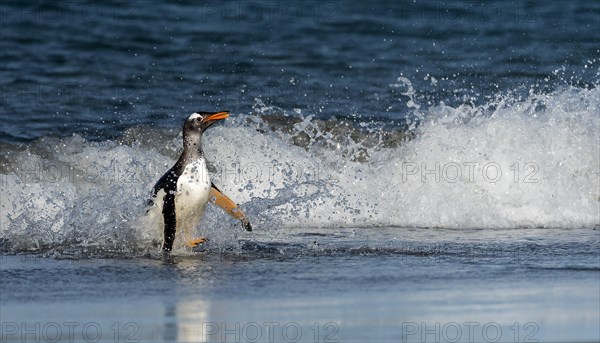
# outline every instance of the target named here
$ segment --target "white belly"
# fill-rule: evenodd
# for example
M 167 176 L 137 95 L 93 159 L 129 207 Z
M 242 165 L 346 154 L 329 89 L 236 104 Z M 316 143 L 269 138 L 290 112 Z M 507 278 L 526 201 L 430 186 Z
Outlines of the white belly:
M 176 216 L 177 225 L 174 246 L 177 249 L 185 246 L 186 242 L 194 237 L 195 230 L 201 219 L 209 199 L 211 184 L 204 159 L 200 159 L 186 166 L 182 175 L 178 178 L 177 189 L 175 196 Z M 154 205 L 148 209 L 141 226 L 149 226 L 155 228 L 150 235 L 151 239 L 162 242 L 164 229 L 164 220 L 162 212 L 165 192 L 162 188 L 157 194 L 154 200 Z
M 209 200 L 211 182 L 210 181 L 206 164 L 204 159 L 200 159 L 187 165 L 177 181 L 177 191 L 175 195 L 175 202 L 177 226 L 176 243 L 185 243 L 193 238 L 194 230 L 199 223 Z

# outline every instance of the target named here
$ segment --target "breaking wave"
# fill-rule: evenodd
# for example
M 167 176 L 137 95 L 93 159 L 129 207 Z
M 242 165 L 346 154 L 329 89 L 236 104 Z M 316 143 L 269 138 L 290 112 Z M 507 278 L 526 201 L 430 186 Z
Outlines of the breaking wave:
M 398 227 L 476 229 L 549 227 L 556 228 L 599 227 L 600 220 L 600 88 L 565 87 L 550 93 L 533 93 L 524 98 L 504 94 L 481 105 L 450 106 L 440 103 L 426 109 L 411 99 L 412 116 L 400 123 L 343 118 L 321 120 L 300 111 L 292 114 L 265 105 L 258 99 L 253 113 L 235 114 L 222 125 L 213 128 L 206 133 L 203 144 L 211 166 L 211 177 L 223 192 L 239 203 L 254 223 L 256 233 L 244 234 L 238 224 L 217 209 L 209 207 L 199 231 L 226 246 L 242 236 L 249 240 L 253 234 L 266 235 L 279 229 L 320 229 Z M 175 161 L 181 148 L 180 130 L 132 127 L 115 140 L 91 141 L 76 135 L 68 137 L 44 137 L 26 145 L 2 145 L 1 174 L 0 252 L 48 251 L 57 254 L 107 252 L 147 253 L 155 250 L 161 239 L 160 231 L 143 224 L 144 205 L 152 185 Z

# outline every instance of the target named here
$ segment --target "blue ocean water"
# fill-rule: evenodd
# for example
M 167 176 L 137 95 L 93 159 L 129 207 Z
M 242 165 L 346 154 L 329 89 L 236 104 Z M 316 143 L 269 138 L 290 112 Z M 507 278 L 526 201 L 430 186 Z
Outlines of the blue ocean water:
M 303 333 L 296 341 L 277 328 L 277 341 L 328 342 L 521 342 L 598 341 L 600 298 L 600 1 L 370 1 L 254 1 L 22 2 L 0 2 L 0 299 L 1 341 L 129 341 L 274 342 L 266 332 L 271 322 Z M 212 180 L 248 214 L 256 230 L 244 233 L 237 222 L 211 206 L 197 231 L 211 240 L 197 251 L 176 251 L 169 260 L 158 257 L 162 231 L 144 217 L 144 205 L 154 182 L 173 164 L 181 150 L 181 124 L 192 111 L 230 110 L 231 117 L 207 131 L 203 141 Z M 100 328 L 100 336 L 91 336 L 86 327 Z M 68 336 L 70 322 L 80 325 Z
M 2 2 L 2 27 L 0 53 L 1 111 L 3 118 L 1 138 L 3 142 L 24 142 L 50 134 L 67 135 L 78 133 L 89 139 L 104 139 L 118 135 L 131 126 L 143 124 L 164 127 L 176 127 L 184 115 L 200 109 L 227 109 L 239 113 L 254 113 L 255 99 L 293 115 L 295 109 L 322 118 L 337 116 L 388 121 L 405 117 L 410 110 L 401 89 L 390 87 L 400 75 L 411 81 L 424 106 L 443 102 L 449 105 L 468 103 L 482 104 L 504 92 L 527 95 L 530 90 L 549 91 L 565 85 L 589 87 L 597 84 L 600 6 L 596 1 L 456 2 L 420 1 L 308 1 L 298 2 L 256 1 L 148 2 L 57 3 L 56 2 Z
M 2 34 L 0 42 L 1 181 L 3 188 L 2 234 L 12 247 L 61 244 L 72 239 L 103 245 L 117 237 L 115 244 L 131 246 L 126 238 L 136 226 L 139 210 L 155 180 L 176 160 L 181 148 L 180 127 L 184 117 L 197 110 L 231 110 L 231 118 L 206 132 L 205 143 L 212 178 L 264 227 L 390 227 L 493 228 L 545 227 L 564 228 L 596 227 L 600 224 L 599 97 L 600 5 L 596 2 L 487 2 L 387 1 L 371 3 L 338 1 L 276 2 L 265 1 L 183 2 L 156 1 L 145 3 L 94 3 L 2 2 Z M 120 216 L 104 215 L 106 207 L 114 207 Z

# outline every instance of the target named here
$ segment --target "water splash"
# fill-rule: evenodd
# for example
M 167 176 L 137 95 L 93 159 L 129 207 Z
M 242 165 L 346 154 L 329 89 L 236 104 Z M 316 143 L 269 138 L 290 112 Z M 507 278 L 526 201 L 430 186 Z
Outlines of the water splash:
M 501 228 L 557 227 L 566 228 L 599 226 L 600 182 L 599 142 L 600 92 L 598 88 L 565 87 L 550 93 L 533 93 L 525 98 L 502 94 L 480 106 L 469 104 L 453 107 L 441 103 L 424 110 L 414 104 L 413 108 L 423 114 L 419 125 L 410 130 L 405 127 L 387 127 L 376 122 L 358 122 L 347 119 L 320 120 L 311 115 L 280 114 L 280 109 L 263 107 L 258 101 L 253 114 L 238 114 L 226 123 L 207 132 L 204 147 L 212 165 L 212 178 L 226 194 L 237 201 L 253 220 L 258 234 L 298 228 L 389 227 Z M 175 130 L 132 128 L 115 141 L 90 142 L 77 135 L 65 138 L 47 137 L 22 147 L 3 146 L 1 179 L 0 248 L 4 251 L 46 251 L 52 254 L 69 254 L 73 252 L 106 255 L 124 252 L 145 254 L 156 250 L 161 240 L 160 233 L 139 221 L 143 214 L 143 206 L 153 183 L 174 162 L 181 145 L 181 134 Z M 198 231 L 210 236 L 216 246 L 232 249 L 244 234 L 235 222 L 216 209 L 210 207 Z M 401 77 L 397 82 L 404 82 L 406 96 L 413 97 L 416 92 Z

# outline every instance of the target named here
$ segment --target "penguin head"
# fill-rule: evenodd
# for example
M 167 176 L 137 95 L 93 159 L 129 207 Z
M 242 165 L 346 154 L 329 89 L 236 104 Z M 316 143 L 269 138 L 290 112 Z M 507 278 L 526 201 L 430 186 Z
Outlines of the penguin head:
M 190 115 L 186 120 L 183 127 L 183 131 L 184 135 L 192 133 L 201 133 L 218 121 L 227 118 L 229 115 L 228 111 L 210 112 L 199 111 Z

